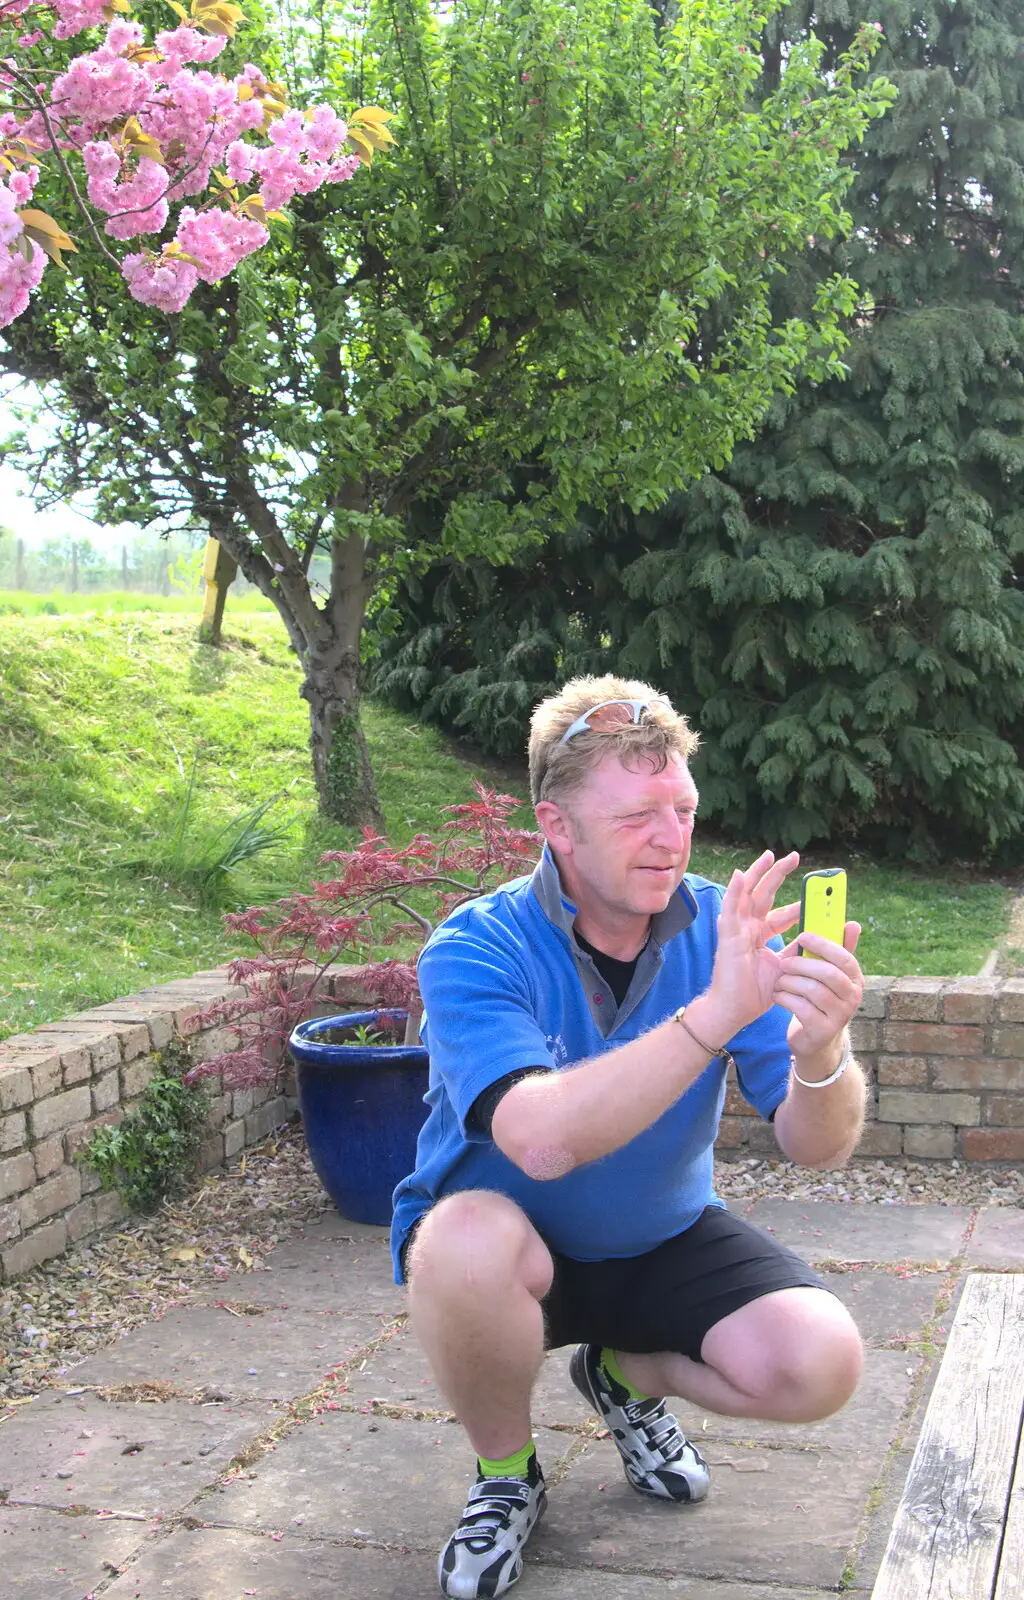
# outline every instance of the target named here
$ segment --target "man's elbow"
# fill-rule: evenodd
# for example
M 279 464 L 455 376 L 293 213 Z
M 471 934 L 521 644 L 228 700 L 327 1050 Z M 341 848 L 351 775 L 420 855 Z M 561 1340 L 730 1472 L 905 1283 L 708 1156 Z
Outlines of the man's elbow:
M 577 1166 L 577 1160 L 567 1141 L 552 1136 L 550 1127 L 542 1131 L 532 1116 L 517 1115 L 504 1099 L 496 1109 L 492 1123 L 492 1137 L 496 1145 L 527 1177 L 540 1182 L 554 1181 L 567 1175 Z

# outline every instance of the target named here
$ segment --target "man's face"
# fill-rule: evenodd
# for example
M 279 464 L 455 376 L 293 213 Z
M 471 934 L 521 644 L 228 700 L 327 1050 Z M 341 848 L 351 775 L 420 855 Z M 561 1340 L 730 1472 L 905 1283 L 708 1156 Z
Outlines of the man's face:
M 551 842 L 571 894 L 605 908 L 616 917 L 649 917 L 665 909 L 682 879 L 689 860 L 698 793 L 685 762 L 674 752 L 662 772 L 652 771 L 649 763 L 638 761 L 635 768 L 624 767 L 613 753 L 603 759 L 588 774 L 584 784 L 566 803 L 553 807 Z

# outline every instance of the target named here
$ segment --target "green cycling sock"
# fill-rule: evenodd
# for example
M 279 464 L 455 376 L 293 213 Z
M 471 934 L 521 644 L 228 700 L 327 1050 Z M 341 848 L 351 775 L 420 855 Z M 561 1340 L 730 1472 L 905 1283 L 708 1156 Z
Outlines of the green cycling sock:
M 500 1460 L 494 1460 L 478 1457 L 479 1474 L 486 1478 L 498 1478 L 525 1477 L 528 1472 L 531 1460 L 536 1454 L 535 1442 L 531 1439 L 521 1450 Z
M 647 1395 L 633 1386 L 623 1372 L 616 1357 L 614 1350 L 604 1346 L 600 1351 L 599 1365 L 604 1373 L 627 1391 L 630 1398 L 635 1400 L 648 1399 Z

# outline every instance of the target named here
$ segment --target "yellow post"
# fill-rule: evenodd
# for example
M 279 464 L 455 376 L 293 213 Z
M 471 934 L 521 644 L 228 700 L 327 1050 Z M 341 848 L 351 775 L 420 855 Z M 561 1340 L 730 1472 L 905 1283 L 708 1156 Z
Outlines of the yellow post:
M 237 572 L 237 563 L 216 539 L 209 537 L 206 544 L 203 575 L 206 584 L 200 635 L 205 642 L 219 646 L 221 639 L 221 630 L 227 591 Z

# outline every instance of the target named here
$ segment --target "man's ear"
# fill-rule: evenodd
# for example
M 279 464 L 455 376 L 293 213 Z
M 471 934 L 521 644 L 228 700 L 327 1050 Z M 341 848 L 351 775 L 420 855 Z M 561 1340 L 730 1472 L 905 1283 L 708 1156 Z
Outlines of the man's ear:
M 548 845 L 556 855 L 568 856 L 572 854 L 574 839 L 571 819 L 568 813 L 554 801 L 539 801 L 535 807 L 536 819 Z

